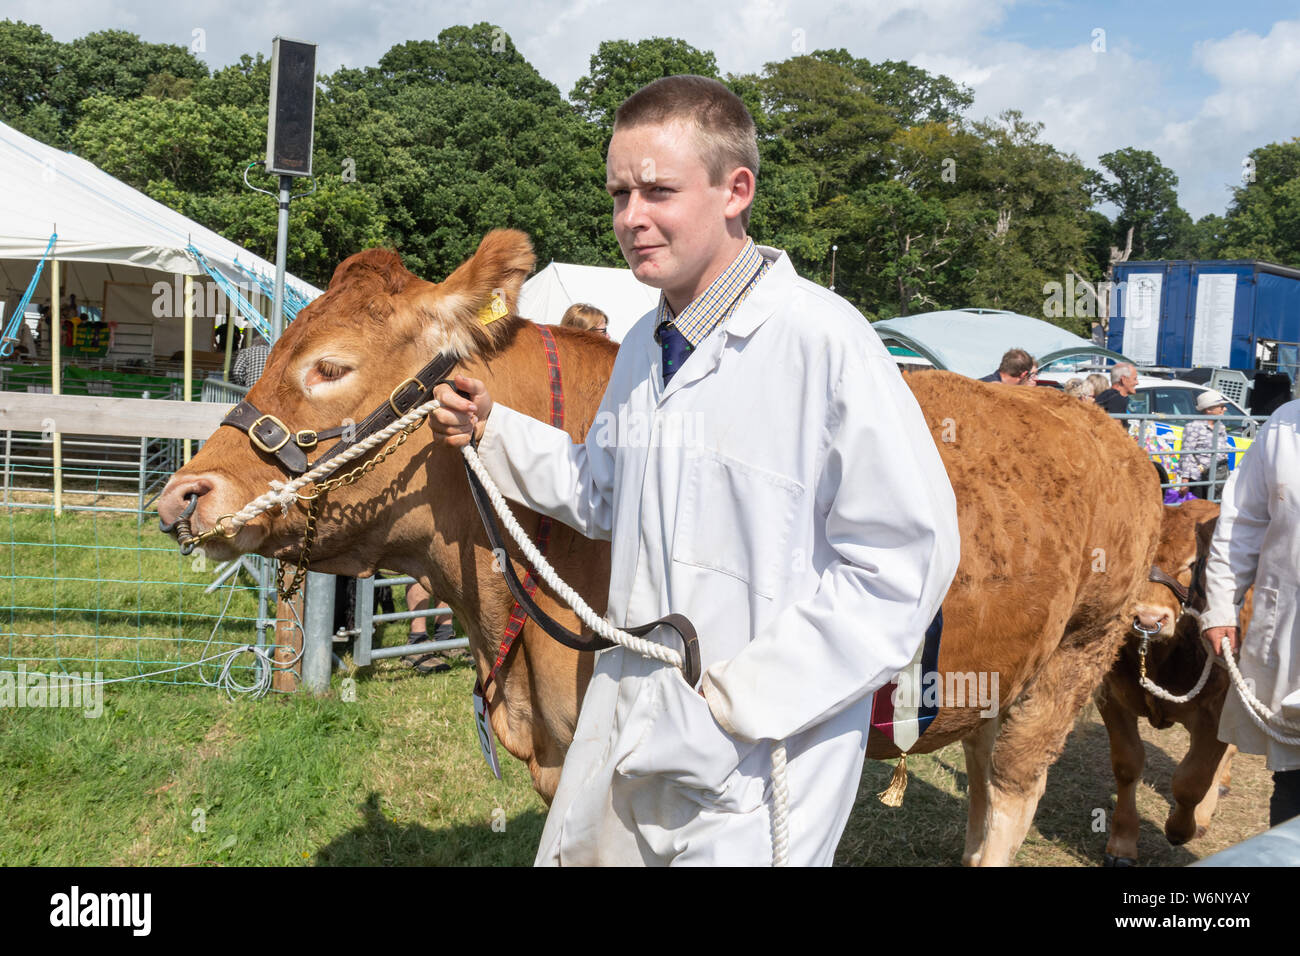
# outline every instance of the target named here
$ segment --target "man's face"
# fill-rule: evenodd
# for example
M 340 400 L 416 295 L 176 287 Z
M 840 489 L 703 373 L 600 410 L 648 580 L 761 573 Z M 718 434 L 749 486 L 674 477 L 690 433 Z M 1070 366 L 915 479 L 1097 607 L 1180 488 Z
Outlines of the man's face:
M 675 122 L 618 129 L 613 136 L 607 156 L 607 190 L 614 200 L 613 221 L 615 234 L 628 265 L 640 281 L 664 291 L 675 312 L 679 312 L 733 261 L 745 239 L 737 220 L 753 191 L 734 190 L 735 173 L 718 186 L 712 186 L 692 127 Z
M 1135 370 L 1130 368 L 1121 380 L 1123 391 L 1127 394 L 1133 394 L 1136 390 L 1138 383 L 1138 376 Z

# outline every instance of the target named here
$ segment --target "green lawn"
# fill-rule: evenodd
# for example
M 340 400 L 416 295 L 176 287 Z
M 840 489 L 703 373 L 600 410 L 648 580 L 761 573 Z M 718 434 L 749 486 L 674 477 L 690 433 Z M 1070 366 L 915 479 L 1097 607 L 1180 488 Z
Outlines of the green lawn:
M 75 709 L 0 708 L 0 864 L 83 865 L 525 865 L 533 860 L 546 810 L 522 765 L 502 752 L 504 782 L 494 780 L 479 754 L 470 705 L 473 669 L 462 659 L 447 673 L 422 676 L 393 660 L 354 673 L 355 701 L 335 674 L 331 693 L 318 699 L 303 693 L 234 700 L 183 671 L 175 686 L 137 681 L 105 688 L 102 715 L 94 719 Z M 28 654 L 27 671 L 90 670 L 82 659 L 99 655 L 105 673 L 143 673 L 168 661 L 195 660 L 203 650 L 225 595 L 202 596 L 213 570 L 181 556 L 148 524 L 141 531 L 130 517 L 0 512 L 9 540 L 0 539 L 0 600 L 10 600 L 0 615 L 0 671 L 15 669 L 15 650 Z M 892 764 L 869 762 L 837 859 L 840 864 L 926 866 L 959 864 L 966 820 L 966 781 L 960 744 L 909 761 L 910 783 L 902 808 L 885 808 L 874 796 L 888 785 Z M 1114 796 L 1105 732 L 1091 708 L 1081 719 L 1050 775 L 1034 826 L 1016 860 L 1019 865 L 1097 865 Z M 1266 829 L 1269 780 L 1260 757 L 1238 755 L 1231 794 L 1222 800 L 1209 834 L 1184 847 L 1169 847 L 1162 834 L 1172 771 L 1189 743 L 1181 727 L 1158 733 L 1143 725 L 1148 754 L 1147 776 L 1139 791 L 1142 862 L 1149 865 L 1183 865 Z M 217 640 L 228 646 L 252 640 L 253 593 L 237 590 Z

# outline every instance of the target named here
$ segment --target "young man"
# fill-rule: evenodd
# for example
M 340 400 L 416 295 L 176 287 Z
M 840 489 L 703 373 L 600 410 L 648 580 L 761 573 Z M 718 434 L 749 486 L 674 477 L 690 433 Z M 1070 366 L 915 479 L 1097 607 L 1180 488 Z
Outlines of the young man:
M 620 348 L 598 420 L 582 446 L 563 433 L 493 402 L 480 381 L 456 379 L 467 401 L 443 385 L 433 427 L 455 445 L 479 438 L 479 454 L 508 497 L 613 544 L 608 619 L 624 627 L 675 612 L 687 615 L 699 633 L 704 676 L 700 688 L 688 687 L 678 671 L 617 648 L 599 654 L 542 839 L 539 864 L 771 863 L 771 759 L 776 742 L 787 744 L 791 863 L 830 864 L 858 790 L 874 692 L 911 661 L 955 573 L 959 550 L 954 497 L 924 418 L 886 350 L 860 314 L 839 297 L 798 277 L 783 252 L 754 245 L 745 233 L 759 165 L 753 121 L 741 101 L 716 80 L 680 75 L 650 83 L 619 107 L 607 159 L 607 188 L 614 202 L 613 227 L 627 262 L 640 280 L 663 290 L 659 307 L 638 321 Z

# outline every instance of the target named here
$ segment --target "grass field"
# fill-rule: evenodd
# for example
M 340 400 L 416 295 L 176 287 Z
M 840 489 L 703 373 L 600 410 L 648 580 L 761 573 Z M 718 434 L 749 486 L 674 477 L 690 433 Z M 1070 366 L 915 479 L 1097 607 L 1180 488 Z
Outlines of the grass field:
M 525 865 L 533 860 L 546 810 L 522 765 L 502 753 L 504 781 L 495 781 L 480 757 L 471 715 L 472 668 L 462 659 L 447 673 L 422 676 L 394 660 L 355 672 L 355 696 L 341 693 L 343 676 L 336 673 L 331 694 L 318 699 L 302 693 L 231 701 L 219 690 L 195 684 L 128 683 L 105 689 L 102 716 L 87 719 L 80 710 L 0 708 L 0 865 Z M 193 659 L 212 630 L 217 598 L 198 598 L 211 573 L 178 556 L 155 531 L 138 532 L 133 518 L 11 513 L 0 517 L 12 543 L 0 559 L 10 578 L 0 591 L 10 602 L 1 618 L 0 653 L 29 644 L 69 654 L 105 653 L 131 662 L 105 665 L 130 671 L 140 659 Z M 836 861 L 844 865 L 948 866 L 960 863 L 966 816 L 966 781 L 960 744 L 909 761 L 910 782 L 902 808 L 885 808 L 874 796 L 887 786 L 893 764 L 870 762 Z M 1085 866 L 1100 863 L 1114 796 L 1105 731 L 1089 707 L 1051 772 L 1033 829 L 1015 861 L 1021 866 Z M 1143 723 L 1148 773 L 1139 791 L 1142 863 L 1180 866 L 1265 830 L 1270 782 L 1260 757 L 1239 755 L 1233 766 L 1233 792 L 1222 800 L 1208 836 L 1181 848 L 1169 847 L 1162 834 L 1172 772 L 1189 743 L 1181 727 L 1157 733 Z M 221 638 L 241 643 L 251 639 L 251 593 L 243 594 Z M 160 620 L 170 628 L 142 643 Z
M 393 661 L 357 673 L 355 703 L 337 692 L 318 700 L 304 694 L 232 702 L 212 689 L 137 684 L 108 689 L 102 718 L 86 720 L 77 710 L 0 710 L 0 863 L 48 865 L 525 865 L 532 861 L 546 811 L 521 764 L 503 755 L 503 782 L 494 781 L 480 757 L 470 714 L 471 667 L 460 661 L 449 673 L 423 676 Z M 874 796 L 887 785 L 891 765 L 870 762 L 836 861 L 843 865 L 948 866 L 960 863 L 966 818 L 965 773 L 959 744 L 910 761 L 911 779 L 902 808 L 885 808 Z M 1105 732 L 1095 715 L 1084 715 L 1052 773 L 1033 828 L 1016 861 L 1021 866 L 1085 866 L 1099 863 L 1106 836 L 1094 828 L 1114 807 Z M 1157 733 L 1147 728 L 1149 774 L 1139 792 L 1142 863 L 1180 866 L 1266 829 L 1269 782 L 1260 757 L 1238 756 L 1231 794 L 1223 799 L 1208 836 L 1181 848 L 1169 847 L 1162 833 L 1172 769 L 1188 745 L 1180 728 Z
M 241 571 L 238 587 L 203 593 L 213 579 L 214 566 L 200 555 L 185 557 L 158 530 L 154 520 L 139 524 L 134 516 L 109 513 L 69 513 L 56 518 L 52 511 L 8 509 L 0 513 L 0 659 L 0 670 L 12 669 L 17 661 L 28 667 L 80 672 L 99 670 L 108 678 L 145 674 L 254 641 L 257 599 L 249 576 Z M 199 682 L 199 672 L 192 670 L 154 678 L 166 682 Z M 213 665 L 202 673 L 210 680 L 217 671 Z M 237 672 L 247 682 L 247 665 Z

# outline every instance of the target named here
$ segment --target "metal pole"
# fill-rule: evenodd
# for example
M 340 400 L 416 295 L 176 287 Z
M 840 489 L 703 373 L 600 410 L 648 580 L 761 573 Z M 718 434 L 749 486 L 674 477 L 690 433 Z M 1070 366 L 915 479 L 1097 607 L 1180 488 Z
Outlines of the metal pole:
M 838 248 L 838 245 L 832 245 L 832 264 L 829 291 L 834 291 L 835 283 L 835 274 L 836 256 Z
M 51 260 L 51 359 L 52 395 L 61 395 L 61 324 L 60 263 L 57 258 Z M 61 436 L 56 422 L 53 437 L 53 497 L 54 515 L 60 515 L 62 511 L 62 451 Z
M 292 177 L 281 175 L 279 179 L 279 187 L 276 265 L 272 314 L 270 318 L 270 327 L 273 345 L 283 332 L 283 309 L 285 276 L 286 272 L 290 193 Z
M 307 575 L 304 602 L 304 623 L 302 673 L 303 686 L 312 693 L 323 694 L 328 691 L 332 666 L 332 640 L 334 613 L 335 579 L 333 575 L 309 571 Z
M 192 401 L 192 380 L 193 368 L 192 364 L 193 340 L 193 277 L 187 274 L 184 278 L 184 307 L 183 311 L 185 324 L 184 337 L 183 382 L 183 402 Z M 191 457 L 192 443 L 190 438 L 184 439 L 183 460 L 187 464 Z

